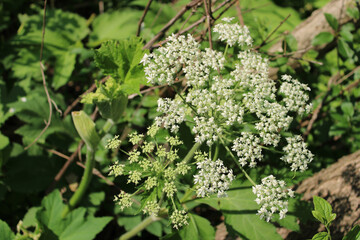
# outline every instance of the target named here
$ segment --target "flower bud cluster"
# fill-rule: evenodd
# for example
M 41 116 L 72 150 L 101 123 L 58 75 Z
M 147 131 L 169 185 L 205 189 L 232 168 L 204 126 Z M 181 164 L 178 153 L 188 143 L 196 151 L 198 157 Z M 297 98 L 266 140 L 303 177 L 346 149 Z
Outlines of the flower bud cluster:
M 188 225 L 188 220 L 187 222 L 188 217 L 186 212 L 183 210 L 176 210 L 171 214 L 170 219 L 171 223 L 172 223 L 174 228 L 177 229 L 178 229 L 185 225 Z
M 294 197 L 294 192 L 290 189 L 286 189 L 286 185 L 284 181 L 280 180 L 276 180 L 274 176 L 271 175 L 262 179 L 262 184 L 260 185 L 253 186 L 253 193 L 257 196 L 256 200 L 255 200 L 257 204 L 261 206 L 257 213 L 261 219 L 264 219 L 269 222 L 272 218 L 275 212 L 279 212 L 280 219 L 284 218 L 288 210 L 288 203 L 287 199 L 290 197 Z
M 148 129 L 147 135 L 151 139 L 145 139 L 144 134 L 139 134 L 135 132 L 129 134 L 129 141 L 138 147 L 128 153 L 128 161 L 121 164 L 117 160 L 110 168 L 110 175 L 120 176 L 122 175 L 127 176 L 127 183 L 137 185 L 138 190 L 142 190 L 146 194 L 152 194 L 152 199 L 145 198 L 142 209 L 142 212 L 156 217 L 161 207 L 159 204 L 161 198 L 167 198 L 173 200 L 178 190 L 177 182 L 177 175 L 186 175 L 191 168 L 188 163 L 179 161 L 178 151 L 175 147 L 184 144 L 177 136 L 170 136 L 166 137 L 167 145 L 158 145 L 151 136 L 155 137 L 159 127 L 154 125 Z M 119 205 L 121 210 L 131 206 L 133 202 L 132 198 L 138 191 L 132 194 L 122 192 L 114 197 L 114 201 Z M 184 210 L 175 210 L 170 220 L 174 225 L 175 229 L 187 224 L 187 216 Z M 164 192 L 163 196 L 157 196 L 159 192 Z M 175 205 L 171 210 L 176 209 Z

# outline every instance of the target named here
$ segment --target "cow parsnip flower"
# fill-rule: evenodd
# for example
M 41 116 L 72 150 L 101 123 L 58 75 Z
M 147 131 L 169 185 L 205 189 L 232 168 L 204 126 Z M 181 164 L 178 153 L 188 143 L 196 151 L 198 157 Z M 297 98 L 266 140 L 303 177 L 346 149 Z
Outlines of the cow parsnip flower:
M 255 200 L 257 204 L 261 206 L 257 213 L 261 219 L 264 219 L 269 222 L 272 218 L 274 213 L 279 212 L 280 220 L 284 218 L 288 210 L 288 203 L 287 199 L 290 197 L 294 197 L 294 192 L 290 189 L 286 189 L 286 183 L 281 180 L 277 180 L 272 174 L 270 176 L 263 178 L 260 185 L 253 186 L 253 193 L 257 196 L 256 200 Z

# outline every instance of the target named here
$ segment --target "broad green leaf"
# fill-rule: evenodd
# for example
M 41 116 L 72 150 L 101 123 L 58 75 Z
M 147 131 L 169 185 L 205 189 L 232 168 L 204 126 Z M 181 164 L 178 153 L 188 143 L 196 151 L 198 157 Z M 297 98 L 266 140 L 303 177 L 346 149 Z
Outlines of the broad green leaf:
M 64 85 L 68 81 L 75 66 L 76 58 L 76 54 L 70 52 L 74 46 L 81 46 L 81 41 L 89 32 L 87 25 L 86 20 L 78 14 L 67 12 L 60 10 L 48 9 L 47 14 L 44 44 L 43 59 L 46 65 L 54 66 L 54 77 L 51 85 L 56 89 Z M 21 22 L 18 34 L 11 42 L 14 48 L 19 50 L 18 54 L 11 64 L 12 71 L 15 77 L 31 79 L 41 80 L 39 60 L 39 54 L 41 42 L 43 17 L 43 11 L 38 14 L 29 16 L 23 15 L 18 16 Z
M 88 46 L 93 47 L 100 45 L 103 41 L 125 39 L 135 35 L 138 23 L 139 20 L 142 14 L 142 11 L 131 9 L 120 9 L 122 10 L 111 12 L 107 12 L 100 15 L 96 17 L 92 24 L 92 28 L 93 30 L 90 35 Z
M 324 13 L 325 17 L 327 21 L 334 31 L 337 31 L 339 25 L 337 20 L 332 14 Z
M 315 196 L 314 195 L 313 200 L 315 211 L 313 211 L 313 214 L 315 218 L 316 218 L 322 223 L 326 226 L 327 226 L 335 219 L 336 215 L 337 214 L 332 213 L 332 208 L 330 204 L 325 200 L 322 198 Z
M 251 184 L 248 182 L 241 183 L 240 181 L 234 181 L 228 193 L 228 197 L 224 198 L 205 198 L 204 204 L 212 200 L 211 206 L 215 206 L 219 204 L 219 208 L 222 212 L 225 218 L 224 222 L 225 222 L 228 231 L 233 233 L 236 235 L 242 235 L 251 240 L 260 240 L 267 239 L 278 240 L 282 239 L 276 231 L 276 227 L 273 225 L 261 219 L 256 214 L 259 207 L 255 201 L 256 196 L 252 192 Z M 201 199 L 196 201 L 202 202 Z
M 297 41 L 295 37 L 291 34 L 289 34 L 285 36 L 285 40 L 288 50 L 287 49 L 288 53 L 290 51 L 292 52 L 297 50 Z
M 184 240 L 188 239 L 195 240 L 203 240 L 214 239 L 215 237 L 215 231 L 213 226 L 211 226 L 210 222 L 206 219 L 197 215 L 189 213 L 188 216 L 189 216 L 188 225 L 181 228 L 178 233 L 174 234 L 178 236 L 173 236 L 169 239 L 175 239 L 179 238 Z
M 11 240 L 15 239 L 15 235 L 11 230 L 7 223 L 3 221 L 0 218 L 0 239 L 5 240 Z
M 341 109 L 344 114 L 349 117 L 352 117 L 354 114 L 354 108 L 352 103 L 350 102 L 345 102 L 341 104 Z
M 331 33 L 327 32 L 322 32 L 317 35 L 316 35 L 312 41 L 312 45 L 315 46 L 316 46 L 329 43 L 333 41 L 334 37 Z
M 354 52 L 352 51 L 347 42 L 344 41 L 344 40 L 340 38 L 338 41 L 338 48 L 340 55 L 344 57 L 346 59 L 351 58 Z
M 342 26 L 340 31 L 340 35 L 344 40 L 348 42 L 352 42 L 354 38 L 354 36 L 352 32 L 355 28 L 354 24 L 352 23 L 348 23 Z
M 313 236 L 312 240 L 328 240 L 329 238 L 329 236 L 327 232 L 320 232 Z
M 344 240 L 360 240 L 360 226 L 358 225 L 357 225 L 353 227 L 350 232 L 349 231 L 343 239 Z
M 55 64 L 53 81 L 52 82 L 52 86 L 56 89 L 66 84 L 70 77 L 75 67 L 76 59 L 76 55 L 70 52 L 64 52 L 63 54 L 59 55 L 59 56 L 56 60 Z
M 61 218 L 61 214 L 65 206 L 63 202 L 59 191 L 55 190 L 43 199 L 42 204 L 42 208 L 38 211 L 36 215 L 44 234 L 49 237 L 44 239 L 74 240 L 85 240 L 94 239 L 97 233 L 101 231 L 111 219 L 111 217 L 94 217 L 90 215 L 86 216 L 86 209 L 81 207 L 74 210 L 64 219 Z
M 359 19 L 359 12 L 358 8 L 354 7 L 351 7 L 347 8 L 347 12 L 346 10 L 347 15 L 354 19 Z
M 59 237 L 59 240 L 85 240 L 94 239 L 97 234 L 111 221 L 112 217 L 96 217 L 91 216 L 85 217 L 86 212 L 86 208 L 78 208 L 71 213 L 71 222 L 61 234 Z
M 0 150 L 6 147 L 9 143 L 9 139 L 8 137 L 4 135 L 0 132 Z
M 30 226 L 35 227 L 37 223 L 36 216 L 37 211 L 42 207 L 33 207 L 28 210 L 28 211 L 25 215 L 23 219 L 23 225 L 25 228 L 32 227 Z

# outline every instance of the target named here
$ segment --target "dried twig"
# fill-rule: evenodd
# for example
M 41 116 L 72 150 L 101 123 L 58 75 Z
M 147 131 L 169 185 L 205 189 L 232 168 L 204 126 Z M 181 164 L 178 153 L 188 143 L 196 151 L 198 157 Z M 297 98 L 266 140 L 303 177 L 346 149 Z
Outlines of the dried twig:
M 155 42 L 158 41 L 159 38 L 163 36 L 168 29 L 189 9 L 195 6 L 201 2 L 201 0 L 193 0 L 193 1 L 186 5 L 170 20 L 159 32 L 156 36 L 147 43 L 144 47 L 144 49 L 150 49 Z
M 149 9 L 152 2 L 152 0 L 149 0 L 140 19 L 138 23 L 138 27 L 137 31 L 136 36 L 140 36 L 141 28 L 141 26 Z
M 212 22 L 211 15 L 211 4 L 212 3 L 208 4 L 207 0 L 203 0 L 204 4 L 204 6 L 206 14 L 207 22 L 207 26 L 209 37 L 209 41 L 210 49 L 213 49 L 212 37 L 211 32 L 211 26 Z
M 44 133 L 48 128 L 50 126 L 52 117 L 52 100 L 49 94 L 46 84 L 45 74 L 44 71 L 44 67 L 42 63 L 43 52 L 44 44 L 45 29 L 46 23 L 46 8 L 47 0 L 44 0 L 43 17 L 42 35 L 41 40 L 40 56 L 39 61 L 42 78 L 43 86 L 46 94 L 49 107 L 49 112 L 48 121 L 46 121 L 46 125 L 45 126 L 40 133 L 35 139 L 32 143 L 25 147 L 25 150 L 29 148 L 35 143 L 38 141 L 38 140 Z
M 240 4 L 240 0 L 238 0 L 236 6 L 238 16 L 241 26 L 244 26 L 244 22 L 243 18 Z
M 284 24 L 291 15 L 290 13 L 285 19 L 281 21 L 277 27 L 267 36 L 259 46 L 255 47 L 255 50 L 260 48 L 266 44 L 268 39 Z

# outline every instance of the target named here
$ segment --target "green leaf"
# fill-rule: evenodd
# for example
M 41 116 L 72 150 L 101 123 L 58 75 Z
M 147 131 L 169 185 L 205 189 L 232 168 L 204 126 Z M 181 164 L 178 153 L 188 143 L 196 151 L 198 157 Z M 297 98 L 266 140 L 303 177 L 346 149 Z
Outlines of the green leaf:
M 358 225 L 357 225 L 353 227 L 350 232 L 349 231 L 343 239 L 344 240 L 360 240 L 360 226 Z
M 31 227 L 35 227 L 37 223 L 36 216 L 37 211 L 42 207 L 33 207 L 28 210 L 28 211 L 25 215 L 23 221 L 23 226 L 26 228 Z
M 74 210 L 71 217 L 71 222 L 61 234 L 59 237 L 59 240 L 85 240 L 94 239 L 97 234 L 111 221 L 112 217 L 96 217 L 91 216 L 85 217 L 86 212 L 86 208 L 79 208 Z
M 316 46 L 329 43 L 333 41 L 334 37 L 331 33 L 327 32 L 322 32 L 317 35 L 316 35 L 312 41 L 312 45 L 315 46 Z
M 327 232 L 320 232 L 313 236 L 312 240 L 328 240 L 329 238 L 329 236 Z
M 348 15 L 349 16 L 354 19 L 359 19 L 359 12 L 358 8 L 354 7 L 351 7 L 347 8 L 346 12 Z
M 341 104 L 341 109 L 344 114 L 349 117 L 355 116 L 354 115 L 354 108 L 352 103 L 350 102 L 345 102 Z
M 86 209 L 81 207 L 74 210 L 64 219 L 61 218 L 61 213 L 65 206 L 62 201 L 62 199 L 59 190 L 55 190 L 43 199 L 42 204 L 42 208 L 38 211 L 36 215 L 44 234 L 49 237 L 43 239 L 75 240 L 85 240 L 94 239 L 97 233 L 101 231 L 112 218 L 110 217 L 102 217 L 96 218 L 92 216 L 86 216 Z
M 295 37 L 291 34 L 289 34 L 285 36 L 285 40 L 288 50 L 288 51 L 292 52 L 297 50 L 297 41 Z
M 59 55 L 59 56 L 56 60 L 55 64 L 53 81 L 52 82 L 52 86 L 56 89 L 66 84 L 70 77 L 75 67 L 76 61 L 76 55 L 70 52 L 66 52 L 63 54 Z
M 339 25 L 337 20 L 332 14 L 324 13 L 325 17 L 327 21 L 334 31 L 337 31 Z
M 340 55 L 344 57 L 346 59 L 351 58 L 354 53 L 349 46 L 344 40 L 340 38 L 338 41 L 338 48 Z
M 9 143 L 9 139 L 8 137 L 4 135 L 0 132 L 0 150 L 5 148 Z
M 327 226 L 336 218 L 336 214 L 332 213 L 332 208 L 330 204 L 325 200 L 322 198 L 315 196 L 313 198 L 314 208 L 315 206 L 315 211 L 313 211 L 313 216 L 326 226 Z
M 188 213 L 189 219 L 189 223 L 186 227 L 181 228 L 177 234 L 180 238 L 186 240 L 186 239 L 197 240 L 203 240 L 214 239 L 215 237 L 215 231 L 208 220 L 204 218 L 194 214 Z
M 96 17 L 92 24 L 92 28 L 93 30 L 89 38 L 88 46 L 93 47 L 100 45 L 103 41 L 125 39 L 135 35 L 138 23 L 138 18 L 139 20 L 143 12 L 138 10 L 130 9 L 121 9 L 121 11 L 107 12 L 100 15 Z
M 3 221 L 0 218 L 0 239 L 7 240 L 11 240 L 15 239 L 15 235 L 11 230 L 7 223 Z
M 347 24 L 346 24 L 342 26 L 340 31 L 340 35 L 345 41 L 349 42 L 353 42 L 354 37 L 352 32 L 355 28 L 354 24 L 353 23 L 349 23 Z
M 228 192 L 228 197 L 224 198 L 210 198 L 197 200 L 198 202 L 202 202 L 213 207 L 219 206 L 218 207 L 225 217 L 224 221 L 229 232 L 238 235 L 246 237 L 247 239 L 256 240 L 270 239 L 275 240 L 279 240 L 283 238 L 276 232 L 276 227 L 270 223 L 260 219 L 256 214 L 259 207 L 255 201 L 256 196 L 253 194 L 251 186 L 253 186 L 248 182 L 234 181 L 231 188 Z

